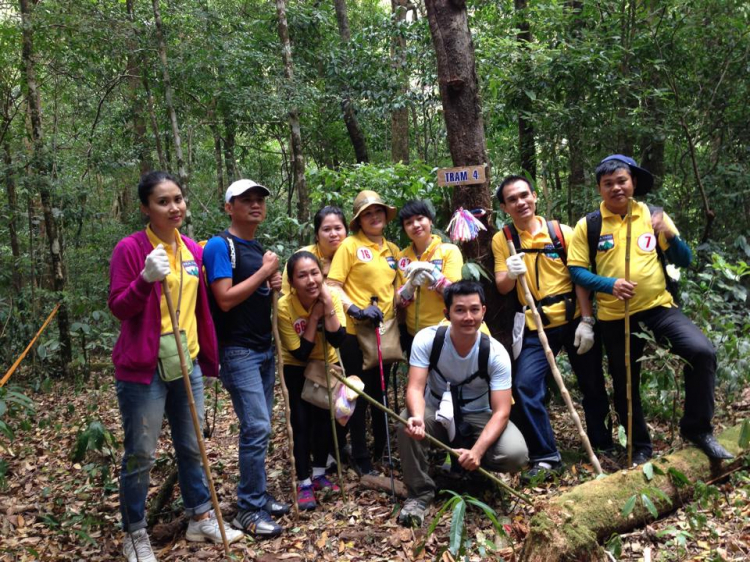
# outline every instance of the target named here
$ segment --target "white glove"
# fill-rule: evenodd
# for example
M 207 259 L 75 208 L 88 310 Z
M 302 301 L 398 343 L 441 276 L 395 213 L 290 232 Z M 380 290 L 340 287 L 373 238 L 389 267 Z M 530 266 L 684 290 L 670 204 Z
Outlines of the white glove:
M 415 261 L 408 264 L 405 270 L 405 274 L 407 278 L 411 278 L 415 273 L 422 271 L 432 271 L 435 265 L 430 262 L 419 261 Z
M 433 271 L 420 270 L 412 275 L 411 280 L 414 286 L 429 286 L 435 283 L 435 277 Z
M 585 322 L 581 321 L 578 326 L 575 332 L 574 342 L 574 346 L 578 348 L 577 353 L 578 355 L 582 355 L 589 351 L 594 346 L 594 331 L 592 326 Z
M 171 268 L 167 252 L 160 243 L 146 258 L 144 268 L 141 274 L 144 280 L 150 283 L 161 281 L 166 278 L 170 272 Z
M 508 275 L 511 279 L 515 280 L 519 277 L 523 276 L 527 273 L 527 269 L 523 257 L 524 259 L 525 253 L 518 253 L 518 254 L 510 256 L 506 259 L 506 263 L 508 270 Z
M 407 302 L 412 300 L 416 289 L 413 283 L 413 279 L 407 279 L 406 283 L 397 291 L 399 295 L 402 300 Z

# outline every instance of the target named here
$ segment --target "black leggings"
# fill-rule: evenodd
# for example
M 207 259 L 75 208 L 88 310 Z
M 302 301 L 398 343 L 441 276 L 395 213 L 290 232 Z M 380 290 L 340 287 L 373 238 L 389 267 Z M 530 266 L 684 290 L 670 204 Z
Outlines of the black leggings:
M 304 381 L 304 367 L 298 366 L 284 365 L 284 375 L 289 394 L 292 426 L 294 441 L 295 470 L 300 481 L 311 476 L 311 467 L 325 467 L 328 453 L 332 448 L 332 436 L 329 411 L 313 405 L 301 398 Z M 312 453 L 312 466 L 309 460 Z

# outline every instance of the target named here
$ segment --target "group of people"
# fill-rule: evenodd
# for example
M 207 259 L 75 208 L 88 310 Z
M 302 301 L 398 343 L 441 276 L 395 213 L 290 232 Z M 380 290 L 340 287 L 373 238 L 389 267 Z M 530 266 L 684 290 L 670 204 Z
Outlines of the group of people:
M 530 307 L 537 308 L 553 355 L 565 347 L 582 394 L 587 431 L 592 447 L 607 453 L 614 449 L 602 360 L 606 349 L 618 418 L 626 421 L 624 302 L 628 301 L 632 325 L 644 325 L 685 360 L 685 412 L 680 424 L 682 435 L 714 459 L 732 457 L 712 435 L 716 355 L 711 343 L 677 306 L 669 290 L 665 262 L 688 266 L 692 253 L 664 211 L 637 201 L 628 219 L 628 198 L 648 194 L 654 178 L 629 157 L 613 154 L 595 169 L 601 207 L 580 220 L 574 229 L 537 215 L 535 187 L 521 175 L 504 178 L 495 195 L 511 220 L 492 240 L 496 290 L 505 295 L 516 289 L 525 314 L 514 345 L 515 365 L 503 345 L 490 336 L 483 322 L 487 306 L 482 285 L 461 279 L 461 250 L 432 233 L 433 213 L 424 201 L 410 201 L 397 211 L 372 190 L 358 193 L 349 223 L 339 207 L 323 207 L 314 216 L 315 243 L 294 253 L 280 272 L 279 256 L 263 248 L 255 237 L 266 216 L 267 187 L 245 178 L 228 187 L 224 206 L 232 224 L 203 247 L 178 232 L 187 212 L 181 186 L 175 178 L 161 171 L 142 176 L 137 192 L 149 226 L 118 242 L 111 259 L 109 307 L 122 324 L 113 355 L 124 437 L 120 492 L 124 555 L 130 561 L 155 561 L 146 530 L 145 505 L 158 437 L 165 412 L 170 425 L 185 512 L 190 516 L 187 540 L 221 542 L 221 529 L 213 511 L 182 379 L 170 372 L 168 340 L 176 340 L 162 285 L 172 294 L 199 420 L 204 417 L 203 377 L 219 377 L 230 396 L 239 424 L 239 475 L 236 518 L 224 530 L 230 543 L 248 533 L 258 537 L 276 536 L 284 530 L 274 518 L 289 513 L 290 505 L 269 495 L 266 485 L 266 455 L 269 442 L 276 366 L 272 338 L 271 308 L 274 291 L 280 291 L 277 319 L 284 378 L 289 394 L 299 509 L 314 509 L 325 494 L 339 490 L 331 469 L 335 449 L 329 411 L 303 399 L 304 382 L 311 363 L 341 364 L 346 375 L 359 377 L 367 394 L 380 403 L 394 363 L 406 352 L 409 367 L 403 415 L 409 422 L 398 429 L 398 447 L 408 498 L 398 518 L 403 525 L 420 525 L 436 493 L 429 469 L 427 433 L 457 450 L 457 470 L 521 471 L 525 481 L 561 474 L 563 467 L 545 403 L 550 369 Z M 335 433 L 351 467 L 360 475 L 376 473 L 388 439 L 386 414 L 360 399 L 348 423 Z M 638 390 L 643 340 L 631 334 L 634 463 L 645 463 L 653 453 Z M 383 236 L 387 223 L 397 217 L 410 243 L 403 251 Z M 625 253 L 628 220 L 632 229 L 631 276 L 625 279 Z M 527 302 L 518 280 L 524 278 L 534 302 Z M 377 330 L 378 348 L 374 358 L 370 339 Z M 366 426 L 369 405 L 371 432 Z

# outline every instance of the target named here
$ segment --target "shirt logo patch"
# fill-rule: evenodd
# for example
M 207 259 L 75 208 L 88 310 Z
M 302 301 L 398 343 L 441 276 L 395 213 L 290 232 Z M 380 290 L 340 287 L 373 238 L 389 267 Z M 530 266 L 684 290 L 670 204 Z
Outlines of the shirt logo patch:
M 637 243 L 639 248 L 643 251 L 648 252 L 655 250 L 656 245 L 657 241 L 657 237 L 651 233 L 644 233 L 638 237 Z
M 597 251 L 601 252 L 605 252 L 614 248 L 614 240 L 612 234 L 607 234 L 605 235 L 601 235 L 599 239 L 597 247 Z
M 400 259 L 398 263 L 398 267 L 401 271 L 405 271 L 408 266 L 411 262 L 412 261 L 408 258 L 404 257 Z
M 443 260 L 441 259 L 433 259 L 435 260 L 431 260 L 431 263 L 436 266 L 437 269 L 442 272 L 443 268 Z
M 359 260 L 365 262 L 371 262 L 373 259 L 373 255 L 371 250 L 365 247 L 358 248 L 356 253 Z
M 294 329 L 298 336 L 301 336 L 305 332 L 307 324 L 307 318 L 299 318 L 294 321 L 293 325 Z
M 197 277 L 199 274 L 199 270 L 197 264 L 194 260 L 183 261 L 183 267 L 186 273 L 190 274 L 189 275 Z
M 387 257 L 386 256 L 386 260 L 389 265 L 391 269 L 396 270 L 397 265 L 396 262 L 395 258 L 391 256 Z

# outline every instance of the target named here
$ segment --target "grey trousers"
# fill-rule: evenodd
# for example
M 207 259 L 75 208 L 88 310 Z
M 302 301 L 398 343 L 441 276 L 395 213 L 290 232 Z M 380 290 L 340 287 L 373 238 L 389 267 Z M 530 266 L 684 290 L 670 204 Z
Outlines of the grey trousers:
M 433 479 L 429 476 L 427 455 L 430 444 L 426 439 L 419 441 L 412 438 L 405 433 L 405 426 L 400 425 L 398 431 L 398 443 L 402 466 L 403 478 L 410 498 L 419 498 L 429 503 L 433 502 L 436 487 Z M 522 434 L 512 422 L 509 422 L 498 440 L 486 451 L 481 464 L 483 468 L 497 472 L 516 472 L 528 464 L 528 450 Z M 427 433 L 444 443 L 449 444 L 447 431 L 441 423 L 435 420 L 435 410 L 427 405 L 425 411 L 425 427 Z M 491 412 L 463 414 L 463 420 L 472 427 L 472 442 L 476 441 L 491 417 Z M 405 409 L 401 414 L 403 418 L 408 418 L 408 413 Z

